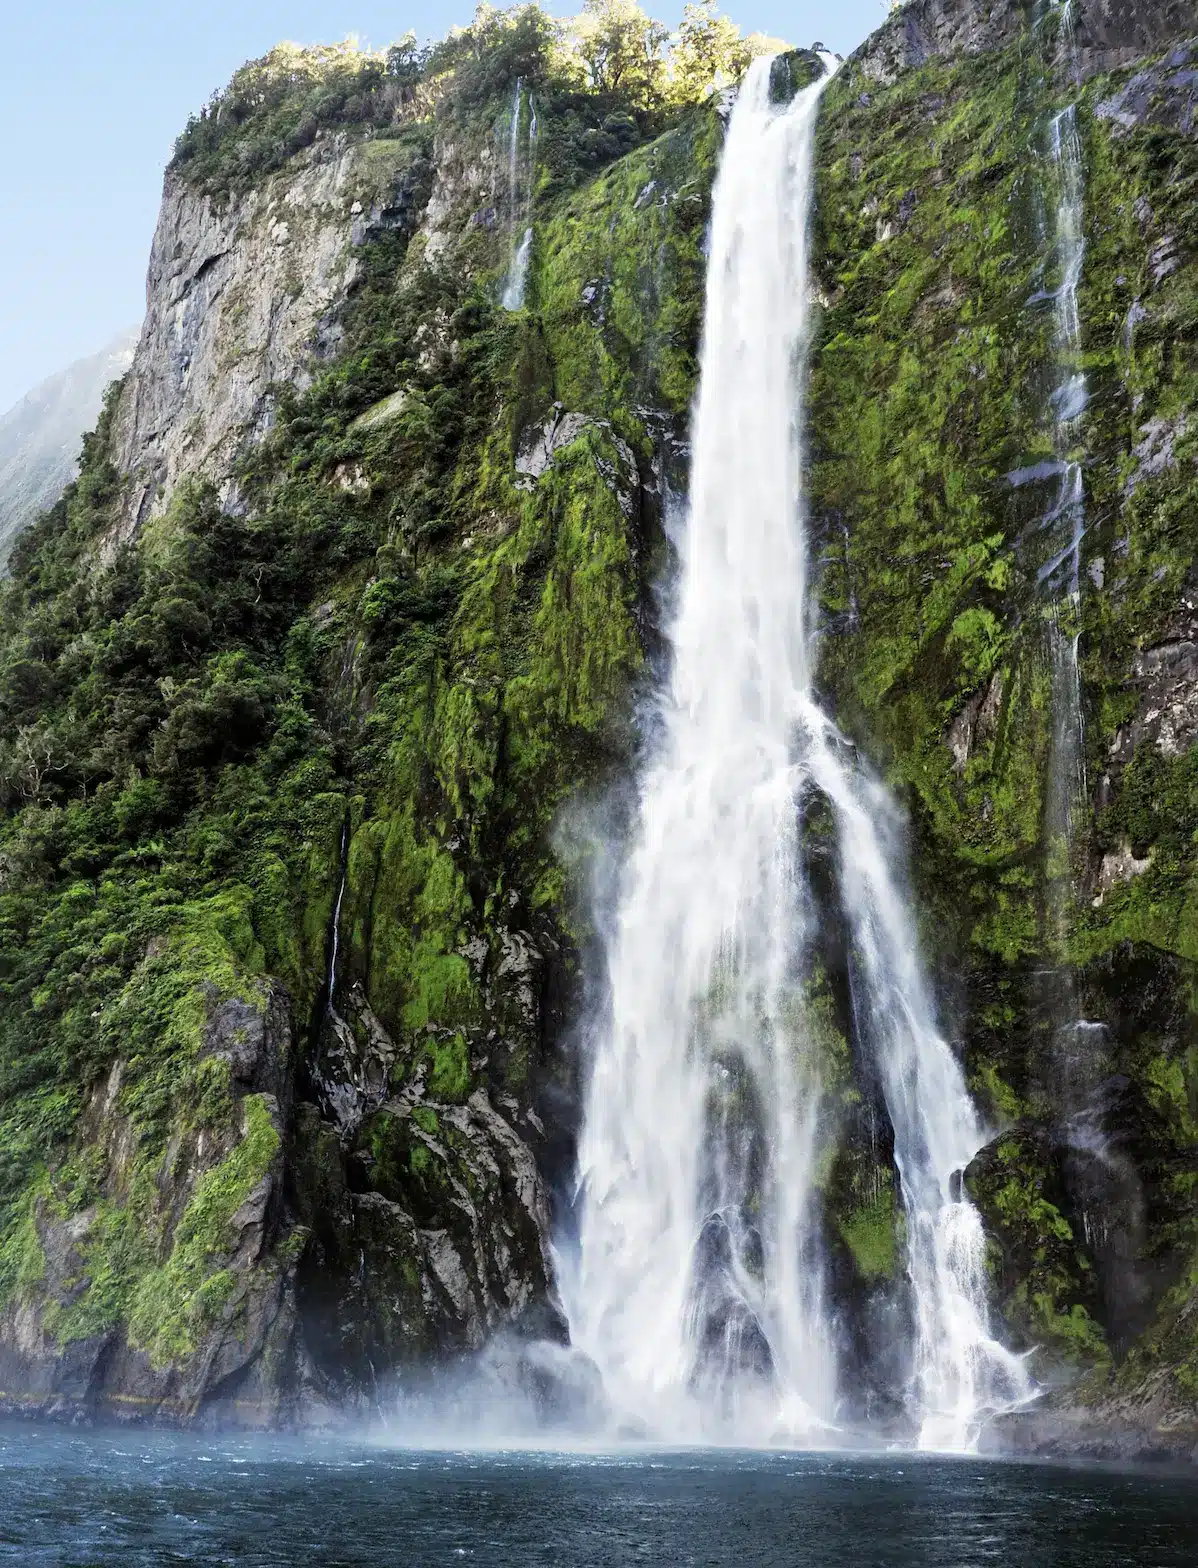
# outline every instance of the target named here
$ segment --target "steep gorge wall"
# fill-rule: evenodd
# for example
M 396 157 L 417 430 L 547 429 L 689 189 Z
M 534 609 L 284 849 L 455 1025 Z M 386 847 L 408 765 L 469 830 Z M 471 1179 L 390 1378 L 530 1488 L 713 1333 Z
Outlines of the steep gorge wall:
M 578 993 L 578 909 L 557 827 L 628 756 L 666 474 L 683 433 L 693 374 L 703 222 L 720 121 L 706 108 L 641 119 L 621 99 L 538 81 L 543 157 L 532 313 L 509 315 L 497 300 L 510 249 L 504 146 L 514 76 L 537 79 L 526 57 L 487 86 L 452 77 L 423 103 L 368 74 L 399 105 L 394 119 L 322 132 L 283 160 L 267 142 L 267 171 L 244 176 L 246 133 L 218 139 L 208 163 L 172 166 L 151 264 L 148 320 L 134 366 L 90 441 L 81 480 L 22 544 L 5 613 L 5 985 L 0 1053 L 8 1096 L 0 1139 L 0 1399 L 12 1409 L 270 1425 L 371 1408 L 397 1373 L 405 1383 L 504 1332 L 554 1341 L 565 1333 L 548 1273 L 549 1182 L 569 1161 L 574 1070 L 560 1048 Z
M 595 823 L 616 814 L 637 753 L 636 703 L 658 661 L 665 493 L 682 483 L 701 306 L 702 242 L 722 124 L 710 104 L 657 114 L 549 80 L 530 54 L 476 51 L 478 67 L 372 121 L 341 110 L 260 170 L 234 160 L 257 121 L 170 170 L 150 272 L 148 319 L 133 370 L 91 441 L 80 482 L 21 547 L 3 613 L 0 1066 L 0 1396 L 14 1407 L 275 1425 L 364 1407 L 496 1337 L 563 1338 L 546 1252 L 548 1210 L 571 1162 L 588 915 L 579 898 Z M 1193 56 L 1138 57 L 1198 30 L 1189 4 L 1080 6 L 1088 247 L 1081 308 L 1092 401 L 1081 431 L 1090 517 L 1081 642 L 1090 792 L 1068 934 L 1052 925 L 1045 824 L 1052 727 L 1046 614 L 1029 537 L 1044 497 L 1007 479 L 1047 458 L 1041 416 L 1051 327 L 1033 307 L 1043 242 L 1035 147 L 1048 113 L 1079 91 L 1019 5 L 910 0 L 829 88 L 821 133 L 818 266 L 824 312 L 811 367 L 812 514 L 819 537 L 823 680 L 843 727 L 900 790 L 912 818 L 912 871 L 948 1022 L 997 1137 L 968 1174 L 993 1231 L 996 1297 L 1011 1335 L 1125 1427 L 1191 1429 L 1198 1126 L 1192 987 L 1194 653 L 1191 505 Z M 896 1179 L 872 1085 L 853 1062 L 844 942 L 827 929 L 822 1010 L 842 1061 L 841 1149 L 824 1188 L 834 1284 L 870 1408 L 885 1410 L 904 1374 L 884 1347 L 905 1310 Z M 1133 1175 L 1117 1246 L 1096 1244 L 1085 1183 L 1068 1157 L 1054 987 L 1108 1031 L 1088 1077 L 1108 1145 Z M 499 308 L 514 232 L 505 156 L 516 77 L 538 96 L 537 221 L 524 311 Z
M 993 1233 L 996 1292 L 1008 1333 L 1050 1382 L 1073 1375 L 1114 1427 L 1153 1429 L 1162 1448 L 1188 1452 L 1193 1443 L 1198 1089 L 1194 1024 L 1193 601 L 1195 454 L 1186 437 L 1195 393 L 1192 226 L 1194 47 L 1166 29 L 1195 30 L 1193 8 L 1080 7 L 1078 41 L 1089 80 L 1080 87 L 1051 15 L 1035 30 L 1011 9 L 990 45 L 960 54 L 921 48 L 901 73 L 879 72 L 876 44 L 848 64 L 827 95 L 819 207 L 825 312 L 812 382 L 813 507 L 822 536 L 823 675 L 842 719 L 907 797 L 913 826 L 912 869 L 948 1015 L 981 1104 L 1000 1133 L 967 1174 Z M 1051 514 L 1064 470 L 1046 411 L 1055 382 L 1049 121 L 1077 98 L 1086 184 L 1080 321 L 1090 401 L 1071 438 L 1083 474 L 1087 527 L 1081 555 L 1080 644 L 1085 787 L 1065 869 L 1054 836 L 1054 749 L 1061 745 L 1051 646 L 1060 602 L 1039 578 L 1053 548 Z M 1124 1439 L 1043 1416 L 1024 1423 L 1021 1440 L 1069 1442 L 1113 1454 Z M 1107 75 L 1096 50 L 1119 63 L 1141 38 L 1174 44 L 1162 60 Z M 851 1179 L 867 1193 L 873 1116 L 867 1099 L 848 1138 L 866 1169 Z M 909 6 L 926 31 L 942 11 Z M 1062 924 L 1061 877 L 1071 886 Z
M 890 84 L 903 72 L 938 60 L 955 61 L 1009 47 L 1026 38 L 1030 27 L 1051 11 L 1054 0 L 903 0 L 887 21 L 852 57 L 855 68 L 871 80 Z M 1117 69 L 1192 33 L 1197 20 L 1193 0 L 1163 0 L 1150 5 L 1140 0 L 1074 0 L 1079 65 L 1082 76 Z
M 332 132 L 259 185 L 214 194 L 195 187 L 182 172 L 169 170 L 149 264 L 146 317 L 130 378 L 122 392 L 113 430 L 112 459 L 127 488 L 112 537 L 114 547 L 165 505 L 183 477 L 215 481 L 225 506 L 238 504 L 232 475 L 235 458 L 246 443 L 261 439 L 273 423 L 276 384 L 307 388 L 318 365 L 334 356 L 340 342 L 339 313 L 361 265 L 355 252 L 372 226 L 395 227 L 416 220 L 421 202 L 408 142 L 378 138 L 362 144 Z

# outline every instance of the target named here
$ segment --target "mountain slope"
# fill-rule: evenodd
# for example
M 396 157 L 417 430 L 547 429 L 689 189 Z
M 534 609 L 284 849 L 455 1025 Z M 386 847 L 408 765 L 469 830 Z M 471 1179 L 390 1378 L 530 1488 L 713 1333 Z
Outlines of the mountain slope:
M 95 425 L 105 388 L 129 369 L 138 336 L 136 328 L 123 332 L 98 353 L 82 359 L 41 383 L 0 416 L 0 567 L 6 563 L 16 536 L 41 512 L 53 504 L 77 471 L 81 436 Z
M 274 1425 L 363 1410 L 494 1342 L 510 1342 L 536 1403 L 559 1398 L 543 1347 L 565 1339 L 548 1242 L 569 1235 L 579 1082 L 593 1009 L 595 897 L 629 817 L 648 689 L 664 669 L 660 599 L 673 559 L 666 509 L 685 484 L 710 196 L 724 125 L 710 83 L 744 68 L 744 49 L 671 78 L 583 53 L 535 9 L 480 20 L 428 54 L 282 49 L 245 69 L 182 137 L 166 179 L 145 328 L 133 367 L 86 441 L 79 481 L 17 544 L 0 610 L 0 1388 L 13 1408 Z M 909 0 L 828 86 L 819 136 L 815 272 L 823 314 L 811 348 L 810 497 L 819 555 L 820 685 L 846 739 L 884 772 L 911 818 L 911 878 L 945 1025 L 994 1136 L 961 1179 L 987 1218 L 996 1326 L 1064 1396 L 1023 1442 L 1120 1444 L 1189 1453 L 1197 1440 L 1198 1075 L 1195 1017 L 1195 460 L 1194 5 L 1081 0 L 1071 46 L 1057 5 Z M 902 1275 L 901 1172 L 853 1004 L 853 949 L 834 914 L 836 869 L 815 809 L 805 827 L 813 887 L 823 898 L 815 995 L 836 1150 L 820 1173 L 822 1244 L 852 1380 L 845 1417 L 901 1422 L 910 1291 Z M 1089 401 L 1057 429 L 1059 263 L 1052 131 L 1072 104 L 1085 189 L 1076 332 Z M 1051 482 L 1076 473 L 1087 497 L 1074 598 L 1044 589 L 1056 523 Z M 1081 762 L 1063 825 L 1060 648 L 1075 650 Z M 775 67 L 782 97 L 814 68 L 800 51 Z

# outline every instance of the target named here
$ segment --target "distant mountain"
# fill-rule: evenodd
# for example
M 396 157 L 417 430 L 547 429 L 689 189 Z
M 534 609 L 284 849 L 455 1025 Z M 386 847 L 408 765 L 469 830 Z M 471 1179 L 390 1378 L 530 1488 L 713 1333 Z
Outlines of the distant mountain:
M 17 535 L 40 513 L 54 502 L 77 470 L 81 437 L 96 421 L 106 387 L 130 367 L 139 329 L 127 329 L 101 351 L 76 362 L 41 383 L 0 416 L 0 571 L 4 568 Z

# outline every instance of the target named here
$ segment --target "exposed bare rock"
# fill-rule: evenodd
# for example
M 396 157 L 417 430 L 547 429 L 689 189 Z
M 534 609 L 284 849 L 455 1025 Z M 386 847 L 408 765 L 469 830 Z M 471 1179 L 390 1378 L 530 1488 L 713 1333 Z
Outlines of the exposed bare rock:
M 367 1113 L 379 1105 L 387 1094 L 391 1068 L 397 1057 L 397 1047 L 369 1005 L 364 988 L 356 981 L 350 988 L 342 1013 L 330 1009 L 322 1029 L 320 1049 L 312 1070 L 325 1109 L 343 1137 L 355 1131 Z
M 979 53 L 1009 45 L 1027 27 L 1030 7 L 1015 0 L 908 0 L 895 8 L 887 21 L 849 58 L 868 80 L 891 83 L 904 69 L 921 66 L 931 59 Z M 1198 7 L 1193 0 L 1159 0 L 1149 7 L 1132 0 L 1076 0 L 1076 31 L 1080 69 L 1084 76 L 1124 66 L 1198 30 Z
M 1111 758 L 1118 762 L 1127 762 L 1142 743 L 1152 743 L 1164 756 L 1179 756 L 1198 738 L 1198 642 L 1187 639 L 1158 644 L 1137 654 L 1133 666 L 1133 682 L 1140 692 L 1139 708 L 1134 719 L 1118 730 L 1110 752 Z
M 522 477 L 516 481 L 527 488 L 546 471 L 558 452 L 571 444 L 589 427 L 597 422 L 589 416 L 565 411 L 560 404 L 555 404 L 543 424 L 527 432 L 521 442 L 515 461 L 516 473 Z
M 1171 419 L 1154 418 L 1140 428 L 1141 439 L 1133 448 L 1136 467 L 1124 485 L 1124 494 L 1130 496 L 1140 484 L 1158 477 L 1177 464 L 1176 444 L 1187 433 L 1187 416 L 1183 413 Z
M 1198 4 L 1193 0 L 1153 0 L 1149 5 L 1140 0 L 1076 0 L 1076 33 L 1081 72 L 1086 76 L 1123 67 L 1198 31 Z
M 1162 1370 L 1135 1388 L 1074 1402 L 1068 1393 L 1052 1396 L 1025 1412 L 1000 1417 L 983 1433 L 982 1452 L 1074 1459 L 1125 1462 L 1159 1461 L 1198 1463 L 1198 1423 L 1192 1403 L 1180 1398 L 1167 1370 Z
M 595 462 L 606 484 L 614 491 L 626 516 L 633 515 L 638 481 L 637 464 L 632 450 L 612 429 L 608 422 L 578 413 L 565 412 L 561 404 L 555 404 L 542 424 L 526 432 L 520 443 L 515 462 L 518 487 L 529 489 L 551 465 L 558 454 L 567 448 L 590 428 L 602 432 L 605 445 L 611 449 L 612 456 L 596 455 Z
M 1137 858 L 1128 844 L 1124 843 L 1116 852 L 1104 854 L 1095 881 L 1094 907 L 1100 907 L 1107 893 L 1117 886 L 1130 882 L 1148 870 L 1152 862 L 1152 853 L 1141 859 Z
M 434 159 L 436 172 L 420 232 L 425 260 L 431 263 L 441 257 L 476 211 L 494 200 L 496 192 L 496 172 L 493 148 L 488 144 L 467 147 L 447 137 L 438 138 Z
M 415 226 L 419 213 L 419 177 L 405 145 L 381 141 L 353 143 L 340 136 L 319 142 L 270 180 L 221 204 L 168 170 L 147 280 L 147 315 L 116 423 L 114 462 L 129 477 L 121 519 L 109 546 L 129 537 L 146 518 L 163 509 L 182 477 L 215 481 L 227 506 L 237 504 L 230 477 L 234 458 L 243 442 L 260 438 L 273 424 L 273 385 L 307 386 L 317 363 L 336 349 L 342 333 L 335 316 L 358 272 L 354 246 L 379 227 Z
M 948 733 L 947 743 L 954 760 L 954 770 L 959 777 L 963 775 L 968 761 L 978 745 L 986 743 L 996 733 L 1002 698 L 1003 687 L 1002 672 L 996 672 L 985 689 L 971 697 L 965 707 L 954 719 Z
M 1198 102 L 1198 76 L 1194 70 L 1198 58 L 1198 46 L 1191 42 L 1181 44 L 1163 59 L 1155 62 L 1136 74 L 1108 98 L 1096 105 L 1096 117 L 1108 122 L 1116 136 L 1136 128 L 1150 125 L 1189 133 L 1193 129 Z M 1189 31 L 1198 30 L 1198 17 L 1188 23 Z M 1152 214 L 1136 211 L 1142 222 Z
M 1021 8 L 1007 0 L 911 0 L 895 9 L 887 21 L 849 58 L 867 78 L 880 83 L 891 83 L 903 69 L 922 65 L 932 58 L 978 52 L 1003 46 L 1023 29 Z

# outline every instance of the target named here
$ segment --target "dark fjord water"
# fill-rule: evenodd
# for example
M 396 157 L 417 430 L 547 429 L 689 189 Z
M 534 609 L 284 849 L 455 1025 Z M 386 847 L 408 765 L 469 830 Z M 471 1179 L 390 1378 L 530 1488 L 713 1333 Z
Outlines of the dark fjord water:
M 1105 1565 L 1193 1568 L 1198 1561 L 1198 1481 L 1188 1478 L 911 1456 L 844 1456 L 713 1452 L 596 1454 L 427 1452 L 330 1443 L 86 1433 L 8 1425 L 0 1429 L 0 1560 L 32 1565 L 150 1564 L 323 1565 L 507 1565 L 588 1568 L 592 1565 L 730 1565 L 739 1568 L 983 1568 L 1100 1568 Z

